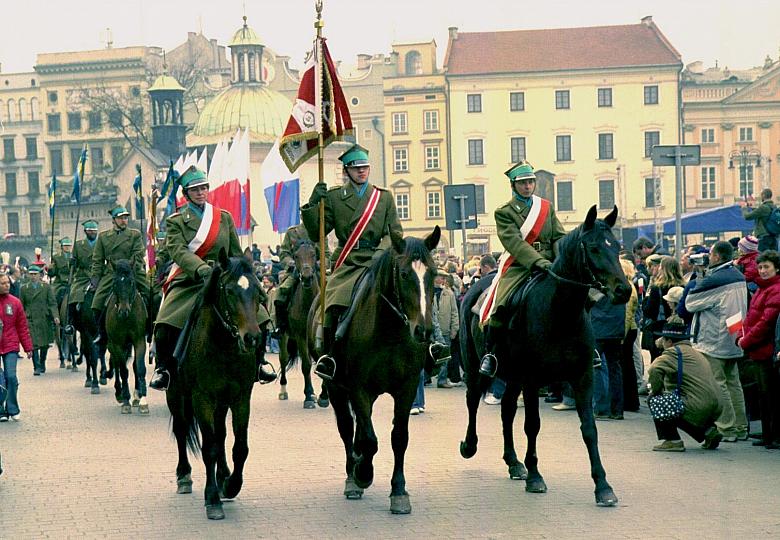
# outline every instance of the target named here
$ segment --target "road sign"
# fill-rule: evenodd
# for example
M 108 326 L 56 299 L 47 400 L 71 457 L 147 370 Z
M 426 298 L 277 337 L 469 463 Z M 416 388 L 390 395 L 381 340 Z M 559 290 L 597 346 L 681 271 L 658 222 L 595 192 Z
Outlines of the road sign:
M 473 229 L 477 228 L 477 211 L 476 188 L 475 184 L 444 185 L 445 211 L 445 215 L 446 229 L 450 230 Z
M 674 166 L 679 165 L 684 166 L 695 165 L 699 165 L 701 152 L 700 145 L 657 145 L 652 147 L 651 156 L 653 166 Z M 679 147 L 680 164 L 676 163 L 677 151 Z

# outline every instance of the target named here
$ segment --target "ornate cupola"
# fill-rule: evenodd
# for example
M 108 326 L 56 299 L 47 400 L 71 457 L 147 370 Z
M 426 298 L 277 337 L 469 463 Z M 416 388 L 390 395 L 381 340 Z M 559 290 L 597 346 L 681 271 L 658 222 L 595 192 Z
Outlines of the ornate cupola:
M 170 158 L 175 158 L 186 150 L 185 140 L 186 127 L 184 123 L 183 98 L 185 90 L 174 77 L 167 75 L 167 66 L 164 65 L 164 73 L 159 76 L 148 90 L 152 103 L 152 121 L 153 143 L 154 148 Z
M 263 62 L 264 47 L 254 30 L 247 25 L 247 17 L 243 16 L 243 26 L 236 31 L 229 45 L 231 51 L 232 73 L 232 84 L 266 84 L 262 68 Z

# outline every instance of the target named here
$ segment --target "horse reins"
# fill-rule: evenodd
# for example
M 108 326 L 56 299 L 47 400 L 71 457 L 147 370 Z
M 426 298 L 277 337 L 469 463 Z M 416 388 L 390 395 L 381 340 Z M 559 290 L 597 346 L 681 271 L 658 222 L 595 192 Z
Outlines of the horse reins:
M 386 301 L 391 310 L 400 318 L 404 325 L 408 324 L 409 320 L 406 314 L 402 312 L 399 308 L 401 304 L 400 296 L 398 290 L 397 278 L 398 268 L 394 259 L 393 261 L 393 270 L 392 274 L 393 278 L 393 292 L 396 300 L 396 304 L 394 304 L 382 293 L 381 295 L 382 299 Z
M 211 306 L 218 320 L 226 331 L 239 343 L 239 348 L 242 348 L 238 326 L 234 324 L 229 313 L 221 313 L 217 305 L 222 302 L 217 302 Z M 225 286 L 220 278 L 219 291 L 220 289 L 220 300 L 223 296 Z
M 586 255 L 584 243 L 580 240 L 579 245 L 579 251 L 581 252 L 584 262 L 584 266 L 588 273 L 588 278 L 592 281 L 589 283 L 581 282 L 564 277 L 557 274 L 549 267 L 546 271 L 549 275 L 558 281 L 570 285 L 588 289 L 593 288 L 603 292 L 606 290 L 606 286 L 599 281 L 594 274 L 591 268 Z

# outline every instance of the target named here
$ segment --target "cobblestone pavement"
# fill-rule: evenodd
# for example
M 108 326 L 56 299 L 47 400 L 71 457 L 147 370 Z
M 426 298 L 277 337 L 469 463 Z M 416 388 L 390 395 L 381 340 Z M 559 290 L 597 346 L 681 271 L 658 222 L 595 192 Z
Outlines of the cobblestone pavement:
M 656 436 L 648 412 L 626 414 L 626 420 L 598 423 L 601 451 L 608 478 L 621 500 L 617 508 L 596 508 L 585 448 L 580 438 L 575 412 L 555 412 L 542 403 L 542 431 L 539 444 L 540 466 L 550 490 L 545 494 L 525 494 L 523 482 L 509 480 L 502 458 L 499 407 L 480 407 L 480 452 L 470 460 L 462 460 L 457 449 L 467 424 L 463 388 L 426 390 L 426 414 L 410 418 L 410 444 L 405 468 L 414 510 L 410 516 L 393 516 L 389 511 L 391 399 L 379 398 L 374 415 L 380 444 L 374 484 L 358 502 L 343 499 L 343 451 L 331 409 L 303 410 L 301 374 L 291 374 L 289 402 L 277 400 L 278 386 L 255 387 L 250 430 L 250 450 L 243 489 L 236 501 L 225 503 L 226 520 L 209 523 L 203 507 L 203 465 L 193 458 L 194 494 L 175 494 L 176 452 L 162 393 L 150 391 L 151 415 L 121 415 L 110 386 L 94 397 L 83 386 L 84 374 L 58 369 L 50 350 L 49 372 L 33 378 L 31 360 L 20 360 L 21 421 L 0 424 L 0 446 L 6 471 L 0 479 L 0 538 L 256 538 L 412 538 L 691 538 L 780 537 L 780 452 L 754 448 L 749 443 L 723 444 L 718 451 L 703 451 L 686 436 L 687 452 L 672 454 L 651 452 Z M 520 452 L 526 447 L 518 435 Z

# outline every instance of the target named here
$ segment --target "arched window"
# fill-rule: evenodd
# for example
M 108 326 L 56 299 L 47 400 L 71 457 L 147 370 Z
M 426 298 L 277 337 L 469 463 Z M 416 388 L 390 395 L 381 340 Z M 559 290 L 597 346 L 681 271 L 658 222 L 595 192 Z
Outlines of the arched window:
M 39 103 L 38 98 L 34 97 L 30 101 L 30 108 L 31 120 L 35 121 L 39 119 Z
M 29 120 L 29 111 L 27 107 L 27 103 L 24 98 L 20 98 L 18 107 L 19 107 L 19 121 L 25 121 Z
M 251 52 L 247 54 L 248 64 L 248 80 L 254 83 L 257 79 L 256 74 L 255 54 Z
M 422 59 L 420 53 L 416 51 L 410 51 L 405 58 L 405 71 L 406 75 L 418 75 L 422 74 Z
M 7 116 L 8 122 L 13 122 L 17 121 L 18 112 L 16 107 L 16 103 L 14 99 L 9 99 L 7 103 Z
M 0 122 L 5 122 L 6 120 L 6 113 L 5 104 L 2 99 L 1 101 L 0 99 Z
M 241 82 L 245 80 L 244 59 L 244 54 L 239 52 L 238 57 L 238 81 Z

